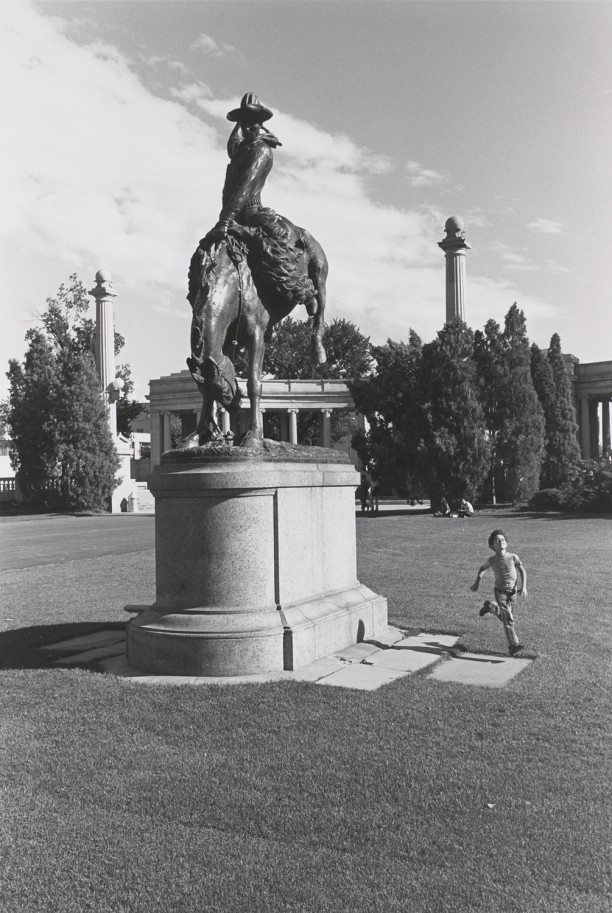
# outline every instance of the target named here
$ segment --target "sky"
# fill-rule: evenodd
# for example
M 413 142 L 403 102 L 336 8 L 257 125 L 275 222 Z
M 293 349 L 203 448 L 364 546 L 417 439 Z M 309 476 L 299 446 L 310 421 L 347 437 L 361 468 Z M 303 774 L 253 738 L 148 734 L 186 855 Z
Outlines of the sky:
M 407 339 L 411 327 L 425 342 L 433 339 L 445 320 L 444 221 L 453 214 L 462 217 L 471 249 L 467 254 L 466 323 L 476 330 L 492 318 L 501 324 L 514 301 L 525 313 L 529 338 L 545 349 L 553 333 L 560 333 L 563 349 L 584 362 L 612 360 L 612 3 L 587 0 L 424 0 L 126 0 L 3 0 L 0 16 L 0 93 L 3 124 L 0 223 L 0 397 L 6 395 L 8 359 L 24 357 L 24 335 L 72 272 L 90 289 L 100 267 L 113 276 L 115 326 L 127 340 L 118 361 L 131 364 L 137 399 L 147 395 L 149 379 L 185 369 L 189 346 L 190 309 L 185 297 L 188 261 L 199 240 L 218 220 L 231 127 L 225 116 L 251 90 L 275 113 L 268 125 L 280 140 L 262 201 L 313 233 L 325 249 L 330 267 L 326 317 L 350 319 L 376 344 Z

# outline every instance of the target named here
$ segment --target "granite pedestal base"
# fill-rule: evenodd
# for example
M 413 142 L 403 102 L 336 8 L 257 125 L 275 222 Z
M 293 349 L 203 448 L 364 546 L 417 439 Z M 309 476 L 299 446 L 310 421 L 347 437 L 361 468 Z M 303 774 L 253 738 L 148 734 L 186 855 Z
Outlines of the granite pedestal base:
M 155 496 L 156 523 L 156 602 L 150 607 L 126 607 L 137 614 L 128 625 L 128 662 L 133 668 L 151 673 L 203 676 L 231 676 L 298 668 L 387 629 L 387 600 L 360 584 L 356 575 L 354 492 L 358 475 L 349 463 L 287 461 L 187 453 L 170 455 L 155 472 L 150 487 Z

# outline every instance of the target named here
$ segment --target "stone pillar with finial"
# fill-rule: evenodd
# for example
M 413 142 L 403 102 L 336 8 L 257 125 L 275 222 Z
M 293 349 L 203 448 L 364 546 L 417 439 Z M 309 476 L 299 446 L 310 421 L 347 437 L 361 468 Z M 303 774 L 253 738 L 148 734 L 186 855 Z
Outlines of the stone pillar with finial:
M 112 285 L 112 277 L 109 271 L 101 269 L 96 274 L 95 278 L 96 286 L 88 292 L 96 301 L 95 359 L 99 377 L 101 382 L 109 420 L 109 425 L 113 437 L 117 437 L 117 422 L 115 398 L 119 388 L 115 374 L 113 298 L 118 296 Z
M 456 216 L 452 216 L 445 222 L 445 229 L 446 237 L 437 245 L 445 252 L 446 262 L 446 323 L 455 318 L 465 321 L 466 254 L 467 250 L 471 249 L 465 238 L 465 230 L 463 220 Z

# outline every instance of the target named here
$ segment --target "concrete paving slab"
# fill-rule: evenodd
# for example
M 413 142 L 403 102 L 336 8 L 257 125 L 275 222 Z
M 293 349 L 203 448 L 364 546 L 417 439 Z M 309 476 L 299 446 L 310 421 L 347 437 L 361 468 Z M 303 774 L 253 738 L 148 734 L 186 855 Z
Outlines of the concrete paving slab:
M 432 634 L 423 633 L 404 638 L 393 645 L 397 648 L 427 648 L 441 652 L 446 652 L 456 644 L 459 639 L 458 636 L 439 634 Z
M 364 659 L 364 665 L 368 664 L 381 669 L 391 669 L 400 670 L 406 673 L 413 673 L 440 661 L 443 654 L 436 652 L 431 652 L 422 650 L 389 648 Z
M 399 629 L 391 626 L 390 625 L 386 631 L 378 633 L 374 636 L 369 638 L 364 642 L 382 646 L 391 646 L 404 638 L 404 633 Z
M 380 647 L 374 644 L 366 642 L 360 642 L 336 652 L 332 655 L 344 662 L 353 663 L 359 663 L 372 654 L 380 651 Z
M 39 650 L 50 651 L 61 651 L 82 650 L 99 646 L 121 642 L 125 642 L 126 636 L 124 631 L 118 631 L 109 630 L 105 631 L 100 631 L 66 640 L 61 642 L 48 644 L 37 648 Z
M 360 690 L 375 690 L 404 676 L 408 673 L 400 670 L 382 668 L 360 663 L 353 663 L 336 672 L 318 680 L 315 684 L 342 687 Z
M 291 675 L 296 681 L 309 681 L 313 682 L 325 677 L 345 667 L 347 663 L 342 661 L 334 655 L 319 660 L 293 671 Z
M 466 653 L 458 657 L 453 657 L 440 664 L 427 677 L 435 680 L 490 687 L 503 687 L 520 672 L 529 666 L 532 661 L 527 659 L 498 657 Z
M 75 655 L 64 656 L 54 661 L 52 665 L 59 665 L 66 666 L 94 662 L 100 659 L 105 659 L 114 656 L 124 655 L 125 647 L 123 643 L 117 643 L 100 647 L 82 652 Z

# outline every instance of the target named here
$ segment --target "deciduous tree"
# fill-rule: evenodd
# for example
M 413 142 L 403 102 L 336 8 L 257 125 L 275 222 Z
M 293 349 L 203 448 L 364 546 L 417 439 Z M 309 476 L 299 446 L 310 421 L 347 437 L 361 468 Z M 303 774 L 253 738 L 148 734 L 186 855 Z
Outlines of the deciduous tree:
M 8 374 L 10 387 L 7 419 L 12 441 L 11 459 L 25 497 L 47 507 L 74 510 L 101 509 L 114 488 L 118 460 L 109 427 L 93 356 L 80 334 L 84 288 L 73 275 L 70 287 L 61 286 L 57 298 L 47 300 L 47 309 L 41 317 L 42 327 L 28 331 L 26 338 L 29 344 L 23 363 L 11 359 Z
M 422 341 L 416 333 L 410 329 L 408 343 L 388 340 L 385 346 L 372 346 L 375 368 L 369 376 L 348 383 L 358 411 L 366 417 L 369 426 L 367 432 L 357 432 L 353 438 L 353 445 L 359 454 L 363 465 L 369 466 L 386 491 L 395 491 L 402 496 L 419 497 L 424 493 L 418 475 L 417 460 L 421 425 L 420 408 L 416 394 L 415 380 L 422 356 Z

